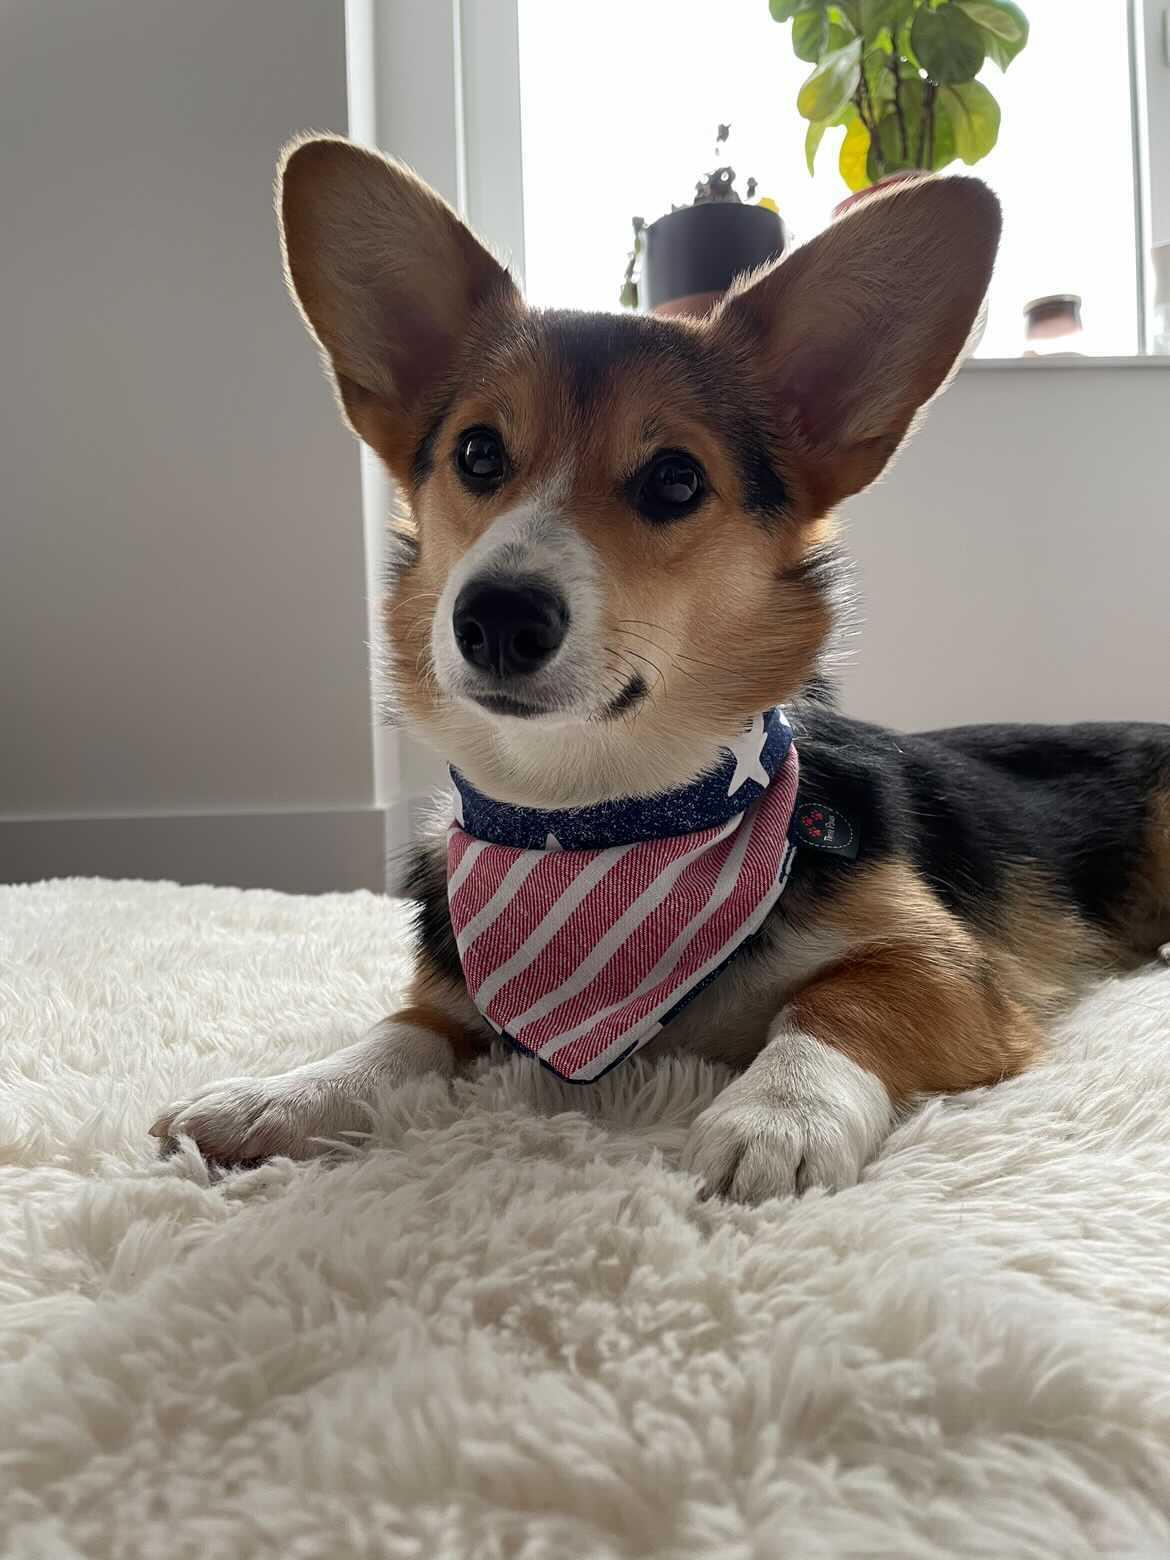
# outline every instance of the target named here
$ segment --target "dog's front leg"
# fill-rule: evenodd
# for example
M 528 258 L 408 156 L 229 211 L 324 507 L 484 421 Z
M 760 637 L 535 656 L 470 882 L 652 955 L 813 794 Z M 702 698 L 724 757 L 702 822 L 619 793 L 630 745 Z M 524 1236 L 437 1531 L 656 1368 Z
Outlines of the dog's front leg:
M 484 1050 L 489 1039 L 474 1023 L 470 1001 L 453 990 L 437 990 L 434 979 L 416 979 L 411 1004 L 377 1024 L 355 1043 L 322 1060 L 265 1078 L 243 1077 L 220 1081 L 169 1107 L 149 1130 L 170 1149 L 181 1135 L 192 1138 L 207 1160 L 226 1165 L 257 1161 L 277 1154 L 306 1159 L 327 1151 L 329 1142 L 368 1129 L 372 1106 L 388 1089 L 429 1073 L 450 1077 L 458 1065 Z
M 856 957 L 815 980 L 785 1006 L 770 1029 L 767 1044 L 752 1063 L 694 1122 L 684 1153 L 684 1167 L 702 1177 L 703 1193 L 751 1202 L 821 1186 L 834 1189 L 853 1184 L 888 1133 L 899 1108 L 921 1093 L 950 1091 L 996 1081 L 1026 1066 L 1040 1042 L 1033 1020 L 1016 1002 L 1001 994 L 987 969 L 958 949 L 895 948 Z

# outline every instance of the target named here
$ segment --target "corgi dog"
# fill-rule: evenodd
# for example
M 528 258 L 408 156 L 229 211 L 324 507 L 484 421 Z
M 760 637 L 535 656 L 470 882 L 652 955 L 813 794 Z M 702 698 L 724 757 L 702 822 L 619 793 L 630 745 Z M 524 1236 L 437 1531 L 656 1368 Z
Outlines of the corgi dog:
M 682 1051 L 732 1066 L 737 1075 L 693 1124 L 682 1161 L 704 1194 L 749 1201 L 854 1183 L 904 1109 L 921 1095 L 995 1083 L 1034 1062 L 1053 1020 L 1094 977 L 1153 958 L 1170 939 L 1170 726 L 974 727 L 904 736 L 836 713 L 825 668 L 844 578 L 831 513 L 878 477 L 958 363 L 982 309 L 999 241 L 999 205 L 983 183 L 964 177 L 905 180 L 856 203 L 816 239 L 736 285 L 704 319 L 552 312 L 527 308 L 508 273 L 434 192 L 401 165 L 336 137 L 297 141 L 282 159 L 277 197 L 289 286 L 322 353 L 348 425 L 383 460 L 409 505 L 383 610 L 393 680 L 406 718 L 451 765 L 455 786 L 442 828 L 416 851 L 409 888 L 418 906 L 416 974 L 402 1007 L 339 1054 L 272 1078 L 228 1080 L 170 1108 L 151 1129 L 168 1144 L 185 1135 L 222 1164 L 310 1154 L 366 1124 L 372 1099 L 407 1078 L 453 1074 L 503 1036 L 572 1082 L 586 1083 L 631 1054 Z

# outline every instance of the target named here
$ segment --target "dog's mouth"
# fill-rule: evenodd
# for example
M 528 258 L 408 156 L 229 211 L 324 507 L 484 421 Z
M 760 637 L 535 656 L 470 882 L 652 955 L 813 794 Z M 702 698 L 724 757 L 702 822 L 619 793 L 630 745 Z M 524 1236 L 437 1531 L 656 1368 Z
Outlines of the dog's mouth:
M 559 707 L 527 702 L 505 694 L 475 693 L 470 696 L 475 703 L 493 715 L 502 715 L 524 719 L 532 719 L 559 713 Z
M 525 700 L 506 693 L 479 691 L 468 694 L 473 702 L 492 715 L 521 719 L 535 719 L 567 715 L 571 713 L 568 706 L 552 703 Z M 605 721 L 616 719 L 636 708 L 648 696 L 648 686 L 640 674 L 634 674 L 603 707 L 584 718 Z

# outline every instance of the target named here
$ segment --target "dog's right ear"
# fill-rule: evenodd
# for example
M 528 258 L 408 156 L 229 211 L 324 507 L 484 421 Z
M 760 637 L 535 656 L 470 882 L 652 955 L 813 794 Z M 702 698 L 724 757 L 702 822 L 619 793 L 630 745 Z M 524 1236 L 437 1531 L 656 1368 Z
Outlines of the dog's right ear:
M 277 202 L 288 283 L 329 363 L 345 414 L 353 430 L 373 447 L 401 479 L 408 480 L 416 451 L 436 413 L 473 320 L 484 310 L 516 311 L 522 306 L 509 274 L 472 235 L 445 202 L 407 168 L 335 136 L 295 141 L 283 154 L 278 173 Z

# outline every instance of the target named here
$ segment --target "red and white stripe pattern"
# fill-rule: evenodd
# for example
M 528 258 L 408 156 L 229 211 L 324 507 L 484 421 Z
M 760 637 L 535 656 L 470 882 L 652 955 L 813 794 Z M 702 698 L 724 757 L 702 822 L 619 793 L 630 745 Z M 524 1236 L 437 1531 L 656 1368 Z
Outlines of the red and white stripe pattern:
M 798 761 L 791 742 L 767 785 L 753 784 L 754 798 L 744 811 L 699 831 L 588 849 L 526 849 L 476 838 L 455 821 L 448 839 L 448 894 L 451 918 L 469 993 L 495 1030 L 572 1082 L 590 1082 L 652 1039 L 681 1006 L 717 973 L 759 928 L 785 888 L 796 851 L 787 838 L 797 791 Z

